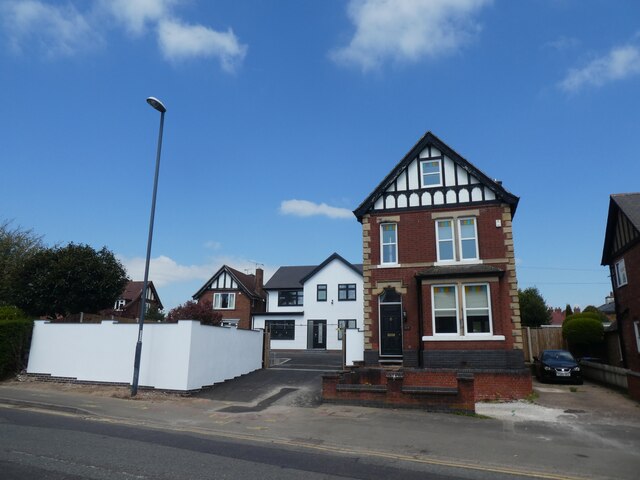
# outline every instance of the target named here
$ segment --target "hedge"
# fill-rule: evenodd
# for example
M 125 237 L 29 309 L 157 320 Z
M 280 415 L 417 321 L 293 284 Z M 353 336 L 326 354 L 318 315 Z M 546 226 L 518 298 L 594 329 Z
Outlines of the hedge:
M 33 327 L 33 320 L 28 320 L 21 319 L 17 320 L 0 320 L 0 380 L 17 373 L 25 367 L 29 349 Z

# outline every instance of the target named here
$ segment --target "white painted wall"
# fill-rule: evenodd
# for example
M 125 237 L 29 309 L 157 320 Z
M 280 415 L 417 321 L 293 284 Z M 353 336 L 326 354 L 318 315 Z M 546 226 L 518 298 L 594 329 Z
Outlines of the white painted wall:
M 172 324 L 144 324 L 139 386 L 161 389 L 187 391 L 202 388 L 261 368 L 262 356 L 262 333 L 232 328 L 205 326 L 196 321 L 187 320 Z M 121 383 L 130 384 L 132 380 L 135 349 L 138 332 L 138 324 L 120 324 L 114 321 L 104 321 L 100 324 L 53 324 L 47 321 L 35 321 L 27 372 L 33 374 L 46 374 L 56 377 L 68 377 L 83 381 Z
M 364 330 L 354 329 L 348 329 L 346 332 L 346 366 L 353 366 L 355 361 L 364 361 Z
M 292 315 L 283 313 L 282 315 L 272 316 L 274 315 L 264 315 L 256 314 L 253 318 L 253 328 L 264 330 L 266 320 L 291 320 L 295 322 L 294 340 L 283 340 L 271 339 L 271 349 L 276 350 L 286 350 L 290 349 L 297 350 L 302 350 L 307 348 L 307 324 L 302 315 Z M 296 307 L 299 309 L 303 307 Z

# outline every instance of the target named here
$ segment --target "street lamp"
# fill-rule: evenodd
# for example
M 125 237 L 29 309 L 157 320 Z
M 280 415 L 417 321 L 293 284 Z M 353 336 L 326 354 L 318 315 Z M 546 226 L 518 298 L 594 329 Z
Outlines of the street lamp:
M 149 227 L 143 287 L 141 294 L 141 303 L 139 319 L 139 330 L 135 353 L 133 378 L 131 389 L 131 396 L 133 397 L 137 394 L 141 356 L 143 327 L 146 310 L 148 278 L 152 241 L 156 200 L 162 141 L 163 132 L 164 116 L 166 109 L 162 102 L 153 96 L 146 99 L 148 104 L 156 110 L 160 112 L 160 123 L 157 150 L 155 172 Z

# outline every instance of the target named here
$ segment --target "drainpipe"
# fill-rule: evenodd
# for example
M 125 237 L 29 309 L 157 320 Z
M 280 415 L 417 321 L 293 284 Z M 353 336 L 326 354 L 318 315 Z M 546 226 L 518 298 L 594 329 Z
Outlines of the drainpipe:
M 417 295 L 418 307 L 418 336 L 419 334 L 418 343 L 418 365 L 420 368 L 424 368 L 422 355 L 423 345 L 422 337 L 423 335 L 423 313 L 422 290 L 422 278 L 416 276 Z

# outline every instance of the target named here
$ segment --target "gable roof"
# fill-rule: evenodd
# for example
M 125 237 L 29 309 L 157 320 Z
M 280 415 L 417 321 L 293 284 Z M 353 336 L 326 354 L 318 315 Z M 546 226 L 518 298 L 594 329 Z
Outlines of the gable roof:
M 601 265 L 609 265 L 614 257 L 618 256 L 640 241 L 640 193 L 628 193 L 624 194 L 614 194 L 610 195 L 610 199 Z
M 495 195 L 497 201 L 504 202 L 511 206 L 512 215 L 514 215 L 520 198 L 507 191 L 499 182 L 493 180 L 451 148 L 431 132 L 429 130 L 411 149 L 384 179 L 360 205 L 357 209 L 353 212 L 360 222 L 363 216 L 371 210 L 378 199 L 391 187 L 393 183 L 408 166 L 412 162 L 417 159 L 422 151 L 426 148 L 432 146 L 436 148 L 445 156 L 449 158 L 455 163 L 474 177 L 484 186 L 490 189 Z M 446 204 L 441 207 L 451 206 Z
M 124 299 L 127 303 L 137 300 L 141 297 L 144 281 L 129 281 L 119 299 Z M 162 311 L 163 307 L 156 289 L 152 281 L 148 281 L 147 288 L 151 290 L 158 304 L 158 309 Z
M 284 289 L 302 289 L 304 283 L 334 260 L 339 260 L 352 270 L 359 275 L 363 276 L 363 268 L 361 264 L 352 264 L 336 253 L 335 252 L 319 265 L 305 266 L 288 266 L 280 267 L 265 285 L 264 288 L 267 290 Z
M 192 298 L 197 299 L 204 293 L 219 276 L 226 272 L 235 280 L 241 290 L 243 291 L 249 296 L 253 298 L 260 298 L 264 299 L 264 294 L 260 290 L 259 285 L 257 285 L 257 280 L 256 275 L 243 273 L 227 265 L 223 265 L 193 296 Z

